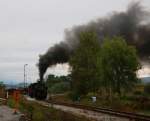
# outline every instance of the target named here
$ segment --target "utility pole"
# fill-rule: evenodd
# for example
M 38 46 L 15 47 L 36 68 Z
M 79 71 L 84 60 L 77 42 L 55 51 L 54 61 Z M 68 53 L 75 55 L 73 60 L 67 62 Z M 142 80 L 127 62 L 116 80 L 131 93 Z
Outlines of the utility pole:
M 29 64 L 24 64 L 24 90 L 26 87 L 26 70 L 25 70 L 27 65 Z

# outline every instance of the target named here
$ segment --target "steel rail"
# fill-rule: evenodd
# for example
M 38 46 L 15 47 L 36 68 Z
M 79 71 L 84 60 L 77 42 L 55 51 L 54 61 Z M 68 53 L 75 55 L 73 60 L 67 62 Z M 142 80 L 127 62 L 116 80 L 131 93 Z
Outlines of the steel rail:
M 48 101 L 46 102 L 51 103 L 53 104 L 66 106 L 71 107 L 83 109 L 91 111 L 93 111 L 106 114 L 115 116 L 119 117 L 123 117 L 133 121 L 150 121 L 150 116 L 140 114 L 129 112 L 120 111 L 111 109 L 97 107 L 93 106 L 89 106 L 76 103 L 68 103 L 64 102 L 52 101 Z

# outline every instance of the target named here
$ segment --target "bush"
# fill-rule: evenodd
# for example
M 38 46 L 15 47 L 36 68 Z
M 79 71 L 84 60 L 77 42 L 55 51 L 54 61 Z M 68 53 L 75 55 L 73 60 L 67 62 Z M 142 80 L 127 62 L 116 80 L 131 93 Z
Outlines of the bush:
M 9 98 L 7 102 L 7 105 L 12 108 L 16 107 L 15 106 L 15 101 L 11 98 Z
M 150 83 L 149 83 L 145 85 L 144 91 L 145 93 L 150 95 Z
M 67 91 L 69 91 L 70 87 L 69 83 L 67 82 L 62 82 L 54 84 L 50 89 L 49 87 L 48 91 L 51 93 L 58 94 L 59 93 L 63 93 Z
M 73 91 L 68 94 L 69 98 L 73 101 L 80 101 L 80 97 L 79 94 L 74 91 Z
M 138 95 L 142 95 L 143 93 L 139 91 L 135 91 L 134 94 L 138 96 Z

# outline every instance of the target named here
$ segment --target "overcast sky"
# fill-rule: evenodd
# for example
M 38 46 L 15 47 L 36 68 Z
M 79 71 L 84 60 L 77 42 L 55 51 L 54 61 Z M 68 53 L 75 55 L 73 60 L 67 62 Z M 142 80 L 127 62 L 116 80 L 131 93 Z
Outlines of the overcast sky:
M 19 82 L 23 82 L 23 68 L 24 64 L 28 64 L 27 68 L 28 78 L 33 83 L 38 77 L 38 70 L 35 63 L 38 63 L 38 55 L 44 53 L 51 46 L 63 40 L 64 36 L 64 29 L 72 27 L 72 26 L 89 22 L 91 20 L 104 16 L 113 12 L 114 11 L 124 11 L 129 3 L 134 0 L 0 0 L 0 81 L 9 82 L 14 83 L 15 81 Z M 55 68 L 49 69 L 48 73 L 53 73 L 57 75 L 66 74 L 68 66 L 66 65 L 60 65 Z M 143 5 L 150 9 L 150 0 L 141 0 Z M 145 71 L 141 71 L 142 75 L 149 75 L 150 71 L 147 67 Z

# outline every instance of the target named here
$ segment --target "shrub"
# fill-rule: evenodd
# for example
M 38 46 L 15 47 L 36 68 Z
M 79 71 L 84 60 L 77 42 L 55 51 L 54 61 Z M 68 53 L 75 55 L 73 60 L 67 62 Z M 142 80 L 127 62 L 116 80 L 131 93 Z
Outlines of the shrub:
M 69 98 L 73 101 L 80 101 L 80 97 L 79 94 L 74 91 L 72 92 L 71 92 L 68 94 Z
M 145 85 L 144 92 L 150 95 L 150 83 L 149 83 Z
M 8 98 L 7 104 L 9 107 L 14 108 L 15 106 L 15 101 L 14 100 L 10 98 L 9 100 Z
M 69 91 L 70 87 L 70 86 L 68 82 L 62 82 L 54 84 L 51 88 L 50 88 L 47 90 L 51 93 L 57 94 L 58 93 L 63 93 L 67 91 Z

